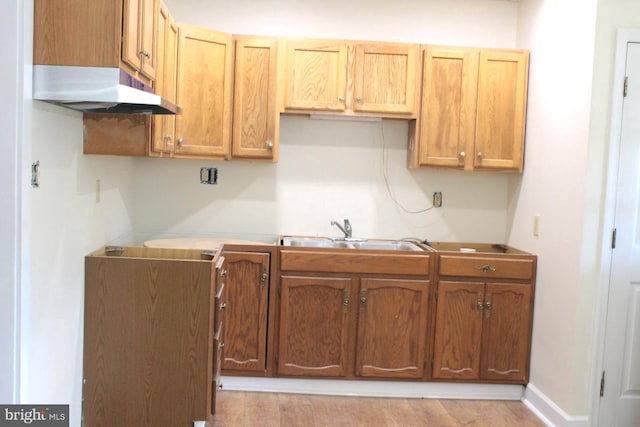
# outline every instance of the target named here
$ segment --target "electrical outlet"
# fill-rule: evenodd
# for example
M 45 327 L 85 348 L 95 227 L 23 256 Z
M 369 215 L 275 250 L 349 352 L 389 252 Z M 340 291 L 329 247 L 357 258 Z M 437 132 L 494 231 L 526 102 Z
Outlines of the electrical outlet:
M 200 180 L 201 184 L 217 184 L 218 172 L 217 168 L 212 168 L 202 167 L 200 171 Z
M 439 208 L 442 207 L 442 203 L 443 201 L 442 197 L 442 192 L 434 192 L 433 195 L 433 207 Z

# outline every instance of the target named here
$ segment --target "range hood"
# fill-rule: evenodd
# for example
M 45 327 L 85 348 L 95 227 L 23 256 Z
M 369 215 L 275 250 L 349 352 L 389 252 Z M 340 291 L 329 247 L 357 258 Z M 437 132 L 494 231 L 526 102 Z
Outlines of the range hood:
M 33 86 L 33 98 L 87 113 L 152 114 L 181 114 L 181 107 L 153 93 L 153 89 L 148 85 L 135 78 L 119 68 L 95 67 L 48 65 L 34 65 Z

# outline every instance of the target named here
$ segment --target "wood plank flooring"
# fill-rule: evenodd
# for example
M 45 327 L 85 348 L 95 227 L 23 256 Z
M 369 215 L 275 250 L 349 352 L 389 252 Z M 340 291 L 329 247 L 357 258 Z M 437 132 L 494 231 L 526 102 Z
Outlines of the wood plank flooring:
M 217 395 L 218 402 L 213 426 L 223 427 L 358 427 L 362 426 L 371 427 L 447 427 L 452 426 L 495 427 L 527 427 L 546 426 L 523 403 L 516 401 L 413 399 L 361 397 L 326 396 L 278 393 L 223 391 Z

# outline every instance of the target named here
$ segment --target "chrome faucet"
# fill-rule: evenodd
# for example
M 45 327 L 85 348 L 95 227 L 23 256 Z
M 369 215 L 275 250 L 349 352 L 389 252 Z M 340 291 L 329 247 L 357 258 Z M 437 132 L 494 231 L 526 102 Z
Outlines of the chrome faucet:
M 340 225 L 341 224 L 336 221 L 331 220 L 331 225 L 334 225 L 340 229 L 345 235 L 345 239 L 348 239 L 352 237 L 352 228 L 350 223 L 348 219 L 344 219 L 344 226 Z

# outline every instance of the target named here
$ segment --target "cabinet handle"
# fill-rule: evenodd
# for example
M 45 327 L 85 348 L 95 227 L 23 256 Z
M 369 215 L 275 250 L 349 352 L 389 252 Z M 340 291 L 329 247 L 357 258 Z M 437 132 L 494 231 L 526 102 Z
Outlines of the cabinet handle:
M 362 97 L 360 96 L 356 96 L 355 98 L 356 102 L 361 103 L 362 103 Z
M 459 158 L 464 159 L 466 156 L 466 152 L 462 151 L 459 154 Z
M 474 267 L 476 270 L 480 270 L 486 273 L 490 272 L 494 272 L 498 269 L 496 267 L 488 265 L 479 265 Z
M 492 294 L 488 293 L 487 296 L 487 300 L 485 304 L 485 316 L 487 319 L 490 318 L 491 314 L 492 306 Z
M 367 289 L 362 289 L 360 293 L 360 310 L 363 311 L 366 309 L 367 295 Z
M 340 95 L 338 98 L 338 101 L 342 103 L 342 101 L 343 103 L 345 99 L 344 96 Z
M 346 287 L 343 292 L 343 310 L 345 314 L 347 314 L 350 303 L 350 296 L 349 291 Z
M 477 304 L 478 314 L 480 317 L 482 316 L 482 312 L 484 308 L 483 299 L 484 299 L 482 293 L 478 293 L 477 298 Z
M 483 155 L 483 152 L 482 151 L 478 151 L 480 152 L 476 152 L 478 153 L 476 154 L 479 159 L 482 159 Z
M 225 310 L 227 306 L 226 303 L 222 303 L 219 305 L 219 309 L 222 311 L 224 311 Z

